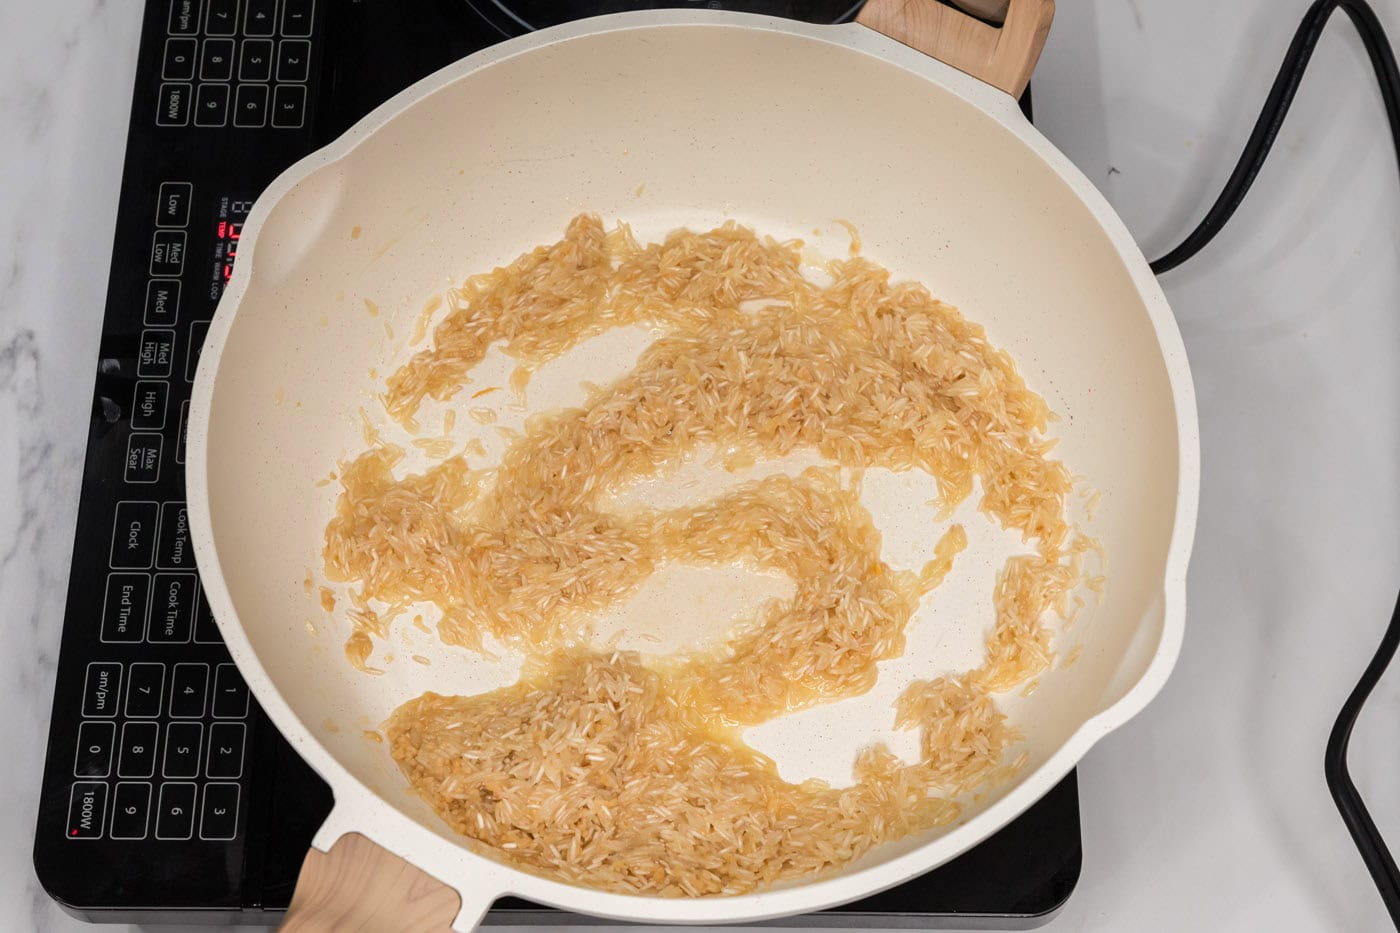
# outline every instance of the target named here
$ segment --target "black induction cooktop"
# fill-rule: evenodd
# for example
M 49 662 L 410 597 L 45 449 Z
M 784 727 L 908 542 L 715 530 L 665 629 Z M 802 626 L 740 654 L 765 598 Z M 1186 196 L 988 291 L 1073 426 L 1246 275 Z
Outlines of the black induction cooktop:
M 184 441 L 191 383 L 209 320 L 237 258 L 241 226 L 253 199 L 284 167 L 334 138 L 374 106 L 435 69 L 505 38 L 571 18 L 661 4 L 455 0 L 149 0 L 145 10 L 52 716 L 34 854 L 37 875 L 48 893 L 79 918 L 126 922 L 276 922 L 289 901 L 309 840 L 332 804 L 328 788 L 288 747 L 257 708 L 223 647 L 200 589 L 184 502 Z M 1003 831 L 939 870 L 855 904 L 783 922 L 784 926 L 1021 928 L 1040 924 L 1062 906 L 1078 879 L 1081 861 L 1077 789 L 1073 773 Z M 860 4 L 755 0 L 668 5 L 738 9 L 821 22 L 849 20 Z M 566 923 L 570 915 L 505 898 L 486 916 L 486 924 Z

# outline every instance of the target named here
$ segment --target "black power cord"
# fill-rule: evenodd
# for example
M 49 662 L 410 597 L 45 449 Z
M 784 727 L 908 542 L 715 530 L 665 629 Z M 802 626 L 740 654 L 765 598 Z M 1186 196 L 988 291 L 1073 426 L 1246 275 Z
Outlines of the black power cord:
M 1329 738 L 1325 755 L 1326 779 L 1336 804 L 1366 864 L 1396 927 L 1400 930 L 1400 872 L 1349 773 L 1347 761 L 1348 744 L 1353 727 L 1366 701 L 1400 646 L 1400 599 L 1398 599 L 1390 622 L 1375 654 L 1341 710 Z
M 1326 24 L 1335 10 L 1341 9 L 1349 15 L 1359 34 L 1368 53 L 1379 84 L 1398 158 L 1400 154 L 1400 70 L 1381 23 L 1366 0 L 1317 0 L 1308 10 L 1296 32 L 1281 67 L 1239 160 L 1217 199 L 1198 226 L 1176 247 L 1150 265 L 1153 272 L 1159 275 L 1176 267 L 1193 256 L 1216 236 L 1243 201 L 1264 163 L 1295 96 L 1304 73 Z
M 1240 158 L 1220 195 L 1197 227 L 1180 244 L 1150 266 L 1159 275 L 1185 262 L 1212 240 L 1240 205 L 1261 169 L 1294 98 L 1307 64 L 1332 13 L 1339 9 L 1347 13 L 1361 37 L 1378 80 L 1400 168 L 1400 70 L 1381 23 L 1366 0 L 1317 0 L 1308 10 L 1293 40 Z M 1400 926 L 1400 872 L 1349 774 L 1347 761 L 1348 741 L 1361 710 L 1400 646 L 1400 598 L 1377 651 L 1339 713 L 1327 745 L 1324 762 L 1326 780 L 1336 804 L 1398 930 Z

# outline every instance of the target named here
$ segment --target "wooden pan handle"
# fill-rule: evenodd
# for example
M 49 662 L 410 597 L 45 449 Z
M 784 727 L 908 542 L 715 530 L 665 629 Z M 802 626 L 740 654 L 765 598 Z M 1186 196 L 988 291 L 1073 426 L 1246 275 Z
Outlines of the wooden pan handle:
M 347 832 L 325 854 L 313 848 L 303 863 L 291 904 L 280 929 L 286 933 L 323 933 L 395 931 L 449 931 L 462 903 L 457 892 L 362 835 Z
M 937 0 L 868 0 L 855 21 L 1017 97 L 1024 91 L 1046 41 L 1054 13 L 1054 0 L 1010 0 L 1001 4 L 991 0 L 959 0 L 961 5 L 989 14 L 1005 6 L 1005 20 L 999 28 Z

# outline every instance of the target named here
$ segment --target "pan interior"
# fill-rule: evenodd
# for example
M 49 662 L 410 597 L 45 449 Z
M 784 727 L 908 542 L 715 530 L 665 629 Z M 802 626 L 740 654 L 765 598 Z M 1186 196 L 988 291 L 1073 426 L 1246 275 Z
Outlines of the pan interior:
M 1058 454 L 1103 497 L 1092 529 L 1109 554 L 1106 599 L 1056 645 L 1077 663 L 1046 675 L 1031 696 L 1007 696 L 1005 705 L 1027 736 L 1024 782 L 1087 720 L 1115 703 L 1141 678 L 1163 638 L 1163 574 L 1177 502 L 1178 439 L 1171 387 L 1157 336 L 1124 261 L 1093 211 L 1037 152 L 969 99 L 899 65 L 809 36 L 718 24 L 618 29 L 569 38 L 471 70 L 419 99 L 284 194 L 255 233 L 247 282 L 220 359 L 209 416 L 207 483 L 214 542 L 236 619 L 222 613 L 220 625 L 241 627 L 268 681 L 251 678 L 254 689 L 280 692 L 308 739 L 385 800 L 437 832 L 441 824 L 406 788 L 383 745 L 365 738 L 399 703 L 426 690 L 467 695 L 512 682 L 519 659 L 488 661 L 401 623 L 374 661 L 384 675 L 358 673 L 344 659 L 345 619 L 326 616 L 305 577 L 320 578 L 319 550 L 336 489 L 323 481 L 338 459 L 362 449 L 359 408 L 375 413 L 382 376 L 409 353 L 407 342 L 423 304 L 463 278 L 558 238 L 569 218 L 582 210 L 629 222 L 643 240 L 682 226 L 700 230 L 732 218 L 778 237 L 800 237 L 825 256 L 842 256 L 848 242 L 837 218 L 857 225 L 867 254 L 902 278 L 915 278 L 985 327 L 1057 413 Z M 972 666 L 991 619 L 989 608 L 996 569 L 1020 544 L 975 512 L 975 495 L 960 515 L 973 544 L 909 628 L 909 652 L 884 666 L 879 686 L 867 696 L 772 721 L 749 731 L 752 744 L 776 757 L 784 776 L 847 783 L 853 751 L 876 738 L 908 751 L 911 735 L 890 732 L 892 699 L 907 682 Z M 637 618 L 701 605 L 715 619 L 782 592 L 783 581 L 711 571 L 659 579 L 638 598 L 653 610 L 615 623 L 634 636 Z M 896 566 L 927 549 L 945 524 L 933 518 L 922 476 L 870 475 L 864 495 Z M 538 376 L 529 396 L 532 409 L 566 403 L 582 378 L 597 382 L 629 366 L 636 353 L 624 333 L 585 345 Z M 864 865 L 928 842 L 929 866 L 957 854 L 926 837 L 877 851 Z M 688 476 L 703 485 L 733 483 L 732 475 Z M 679 493 L 662 485 L 630 494 L 665 498 Z M 999 799 L 1014 783 L 989 793 L 967 816 Z

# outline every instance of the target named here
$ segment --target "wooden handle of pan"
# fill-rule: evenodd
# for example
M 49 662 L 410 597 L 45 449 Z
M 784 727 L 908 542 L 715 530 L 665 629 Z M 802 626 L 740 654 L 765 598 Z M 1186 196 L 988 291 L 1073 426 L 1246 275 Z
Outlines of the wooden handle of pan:
M 855 21 L 1017 97 L 1024 91 L 1046 41 L 1054 13 L 1054 0 L 955 0 L 959 5 L 990 16 L 1005 8 L 1005 20 L 999 28 L 938 0 L 868 0 Z
M 449 931 L 462 903 L 458 893 L 360 834 L 346 833 L 326 854 L 312 848 L 303 863 L 291 903 L 280 929 L 285 933 L 340 933 L 344 931 Z
M 946 0 L 954 6 L 970 14 L 986 21 L 999 24 L 1005 21 L 1009 0 Z

